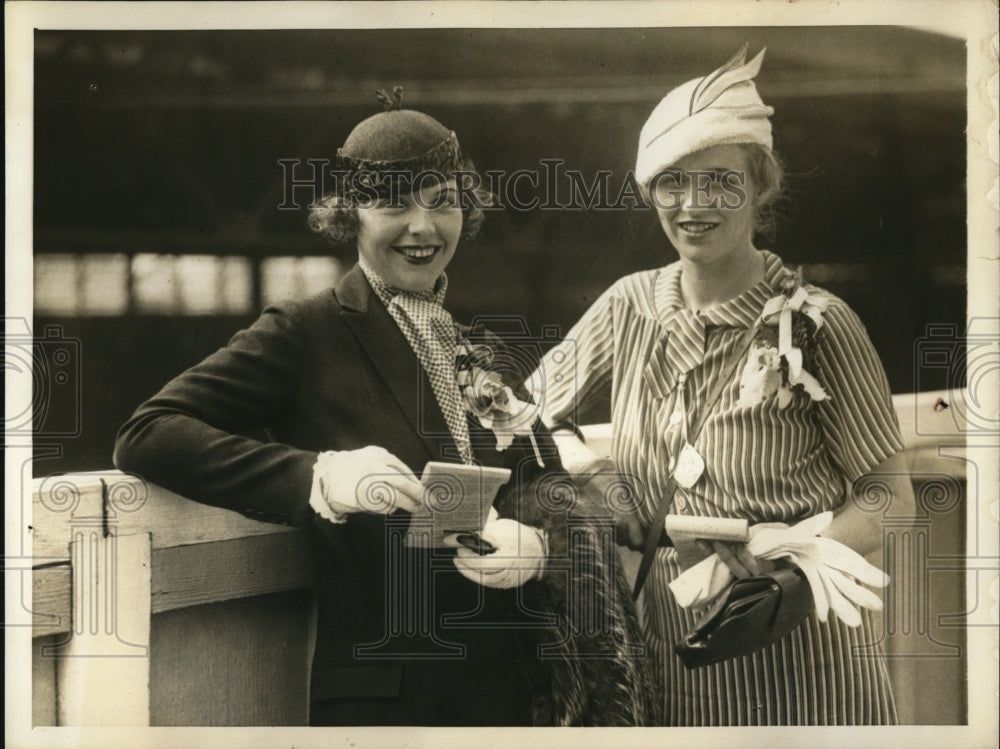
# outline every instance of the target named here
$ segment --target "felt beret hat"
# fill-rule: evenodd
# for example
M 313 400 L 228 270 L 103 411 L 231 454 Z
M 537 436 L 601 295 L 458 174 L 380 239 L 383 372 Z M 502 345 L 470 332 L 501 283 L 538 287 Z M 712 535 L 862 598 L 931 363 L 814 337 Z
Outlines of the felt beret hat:
M 749 62 L 745 62 L 747 45 L 743 46 L 725 65 L 705 76 L 693 79 L 670 91 L 654 109 L 640 133 L 635 174 L 638 183 L 646 186 L 656 174 L 675 165 L 684 156 L 715 145 L 754 143 L 770 150 L 773 146 L 770 117 L 774 110 L 763 103 L 752 80 L 760 70 L 765 49 Z

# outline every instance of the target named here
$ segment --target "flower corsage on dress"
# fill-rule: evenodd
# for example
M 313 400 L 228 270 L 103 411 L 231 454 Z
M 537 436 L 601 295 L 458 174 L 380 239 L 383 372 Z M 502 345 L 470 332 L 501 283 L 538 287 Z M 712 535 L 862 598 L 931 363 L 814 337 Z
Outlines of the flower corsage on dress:
M 806 289 L 794 282 L 783 285 L 782 293 L 770 299 L 765 305 L 757 326 L 757 332 L 749 349 L 747 361 L 741 373 L 739 407 L 751 407 L 776 396 L 778 408 L 786 408 L 792 401 L 794 388 L 800 388 L 814 401 L 826 400 L 829 396 L 817 380 L 808 370 L 812 364 L 816 334 L 824 323 L 822 313 L 826 310 L 829 300 L 824 296 L 809 293 Z
M 456 378 L 464 409 L 479 422 L 483 428 L 491 430 L 495 434 L 497 451 L 505 451 L 513 442 L 516 436 L 529 437 L 539 466 L 544 466 L 532 428 L 540 414 L 538 406 L 531 401 L 520 380 L 513 383 L 511 379 L 504 376 L 504 368 L 493 347 L 463 339 L 458 344 L 456 355 Z

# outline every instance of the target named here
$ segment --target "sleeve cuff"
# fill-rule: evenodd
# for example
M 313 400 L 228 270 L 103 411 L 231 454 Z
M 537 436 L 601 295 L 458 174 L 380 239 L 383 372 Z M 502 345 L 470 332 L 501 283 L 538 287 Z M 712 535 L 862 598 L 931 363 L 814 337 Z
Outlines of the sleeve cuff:
M 317 514 L 332 523 L 337 524 L 345 524 L 349 515 L 334 511 L 331 506 L 327 491 L 331 483 L 329 473 L 333 457 L 338 453 L 334 451 L 327 451 L 319 454 L 313 469 L 313 474 L 309 505 Z

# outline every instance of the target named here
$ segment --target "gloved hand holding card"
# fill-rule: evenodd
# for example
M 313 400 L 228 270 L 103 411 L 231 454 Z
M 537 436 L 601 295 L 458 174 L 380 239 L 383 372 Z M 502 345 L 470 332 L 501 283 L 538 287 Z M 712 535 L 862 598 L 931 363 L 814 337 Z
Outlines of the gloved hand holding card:
M 481 531 L 487 523 L 493 502 L 500 487 L 508 481 L 511 473 L 508 469 L 473 466 L 455 463 L 429 462 L 425 466 L 421 480 L 424 490 L 423 502 L 413 515 L 406 537 L 406 545 L 410 547 L 429 548 L 445 548 L 444 538 L 449 535 L 461 533 L 475 533 Z
M 888 576 L 850 548 L 834 540 L 820 535 L 831 523 L 833 513 L 825 512 L 803 520 L 791 527 L 767 527 L 752 535 L 746 547 L 755 558 L 777 561 L 785 560 L 803 571 L 812 591 L 817 616 L 820 621 L 827 621 L 830 611 L 852 628 L 861 624 L 860 608 L 881 610 L 883 605 L 879 596 L 864 585 L 880 588 L 889 584 Z M 728 567 L 716 554 L 712 554 L 688 569 L 668 585 L 680 605 L 698 607 L 708 604 L 727 589 L 734 579 Z

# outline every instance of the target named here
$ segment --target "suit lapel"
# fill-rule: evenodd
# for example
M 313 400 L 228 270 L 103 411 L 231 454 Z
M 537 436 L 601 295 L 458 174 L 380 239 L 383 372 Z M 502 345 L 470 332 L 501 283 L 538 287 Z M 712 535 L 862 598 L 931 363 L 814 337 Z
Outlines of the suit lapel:
M 398 407 L 424 445 L 432 461 L 458 457 L 458 452 L 430 384 L 415 354 L 406 338 L 385 307 L 372 291 L 359 267 L 356 266 L 341 279 L 335 291 L 343 311 L 343 318 L 389 389 Z

